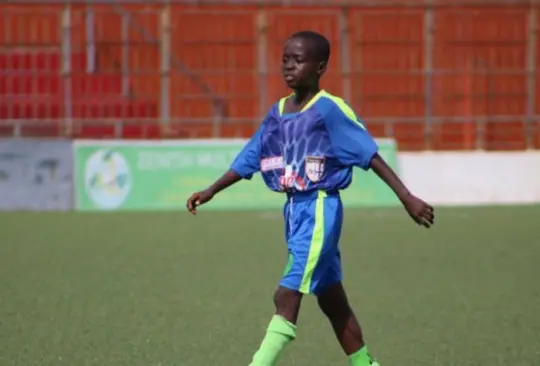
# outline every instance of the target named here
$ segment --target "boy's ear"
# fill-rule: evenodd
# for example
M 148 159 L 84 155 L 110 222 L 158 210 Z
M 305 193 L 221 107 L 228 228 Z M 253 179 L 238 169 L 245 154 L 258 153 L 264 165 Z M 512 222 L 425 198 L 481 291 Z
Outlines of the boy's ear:
M 326 61 L 322 61 L 319 63 L 318 72 L 319 76 L 323 74 L 326 71 L 327 67 L 327 63 Z

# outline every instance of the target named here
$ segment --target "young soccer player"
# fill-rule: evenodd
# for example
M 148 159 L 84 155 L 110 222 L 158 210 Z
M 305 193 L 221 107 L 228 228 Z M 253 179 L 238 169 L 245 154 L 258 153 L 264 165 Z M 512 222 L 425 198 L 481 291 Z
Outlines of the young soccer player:
M 330 45 L 326 38 L 315 32 L 304 31 L 293 34 L 285 44 L 282 61 L 282 71 L 286 83 L 294 92 L 274 105 L 255 134 L 232 163 L 230 170 L 208 188 L 191 196 L 185 205 L 191 213 L 196 214 L 197 207 L 209 201 L 220 191 L 243 179 L 250 179 L 254 173 L 261 172 L 268 189 L 287 194 L 284 210 L 289 258 L 284 274 L 274 296 L 276 309 L 260 347 L 254 354 L 251 366 L 274 366 L 286 345 L 296 338 L 296 324 L 303 294 L 314 294 L 320 307 L 328 318 L 343 349 L 353 366 L 379 365 L 371 356 L 365 343 L 360 326 L 349 304 L 342 282 L 339 242 L 343 218 L 343 207 L 339 192 L 350 185 L 354 165 L 365 170 L 372 169 L 398 196 L 408 213 L 416 223 L 429 228 L 434 222 L 434 211 L 432 207 L 409 192 L 399 178 L 378 154 L 378 146 L 355 113 L 343 100 L 320 89 L 319 80 L 326 70 L 330 55 Z

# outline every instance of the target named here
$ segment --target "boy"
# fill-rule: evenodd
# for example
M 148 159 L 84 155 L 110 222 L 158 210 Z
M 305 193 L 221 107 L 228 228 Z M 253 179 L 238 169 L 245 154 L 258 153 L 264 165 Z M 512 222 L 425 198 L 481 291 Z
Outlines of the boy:
M 364 341 L 360 326 L 349 304 L 342 282 L 340 255 L 338 244 L 343 218 L 343 209 L 339 191 L 348 187 L 352 180 L 352 167 L 357 166 L 365 170 L 372 169 L 397 195 L 415 222 L 428 228 L 434 223 L 434 211 L 432 207 L 410 193 L 397 176 L 378 154 L 378 146 L 349 106 L 343 100 L 319 89 L 319 80 L 326 70 L 330 55 L 330 45 L 326 38 L 316 32 L 304 31 L 294 34 L 285 44 L 282 62 L 282 70 L 286 84 L 295 92 L 274 105 L 257 132 L 238 155 L 227 172 L 210 187 L 191 196 L 186 205 L 191 214 L 196 214 L 196 207 L 209 201 L 217 193 L 242 179 L 250 179 L 253 174 L 260 171 L 267 186 L 273 191 L 285 193 L 287 197 L 284 211 L 289 258 L 284 275 L 274 295 L 276 312 L 271 320 L 264 338 L 252 361 L 251 366 L 270 366 L 275 365 L 285 346 L 296 338 L 296 323 L 303 294 L 314 294 L 320 307 L 328 318 L 343 349 L 353 366 L 378 366 L 369 353 Z

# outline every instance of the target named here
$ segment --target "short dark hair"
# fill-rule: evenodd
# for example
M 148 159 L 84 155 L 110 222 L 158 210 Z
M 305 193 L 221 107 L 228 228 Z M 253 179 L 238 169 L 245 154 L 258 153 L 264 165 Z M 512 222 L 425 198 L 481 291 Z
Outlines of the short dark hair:
M 313 44 L 318 61 L 322 61 L 328 63 L 330 56 L 330 43 L 326 37 L 319 33 L 312 31 L 307 30 L 305 31 L 300 31 L 293 34 L 290 38 L 300 38 L 308 41 Z

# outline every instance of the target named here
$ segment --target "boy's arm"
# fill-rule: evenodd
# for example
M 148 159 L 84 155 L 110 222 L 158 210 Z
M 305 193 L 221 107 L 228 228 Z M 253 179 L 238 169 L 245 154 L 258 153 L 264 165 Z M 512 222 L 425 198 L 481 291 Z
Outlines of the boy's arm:
M 365 170 L 372 169 L 396 194 L 413 220 L 419 224 L 428 227 L 433 224 L 434 220 L 433 207 L 411 194 L 401 180 L 397 175 L 378 153 L 378 147 L 374 139 L 348 106 L 344 106 L 345 110 L 342 110 L 336 106 L 326 114 L 325 121 L 336 156 L 341 163 L 347 166 L 357 166 Z
M 256 172 L 260 171 L 260 162 L 261 138 L 264 122 L 257 132 L 244 147 L 237 156 L 231 165 L 230 169 L 205 190 L 195 193 L 187 200 L 186 207 L 192 214 L 196 214 L 196 207 L 203 204 L 213 199 L 214 195 L 243 179 L 250 179 Z
M 234 170 L 230 169 L 213 184 L 209 187 L 207 189 L 214 195 L 243 179 L 244 178 Z
M 398 197 L 413 220 L 418 224 L 428 228 L 434 224 L 434 210 L 432 206 L 410 193 L 410 192 L 397 175 L 378 153 L 371 161 L 371 168 L 395 193 Z
M 201 205 L 209 201 L 213 198 L 215 194 L 239 181 L 243 178 L 238 173 L 231 169 L 227 171 L 227 172 L 208 188 L 202 191 L 194 193 L 191 197 L 187 200 L 186 207 L 191 214 L 196 214 L 196 208 Z
M 370 168 L 390 187 L 402 202 L 410 193 L 406 186 L 404 184 L 399 177 L 393 170 L 384 160 L 378 153 L 373 157 Z

